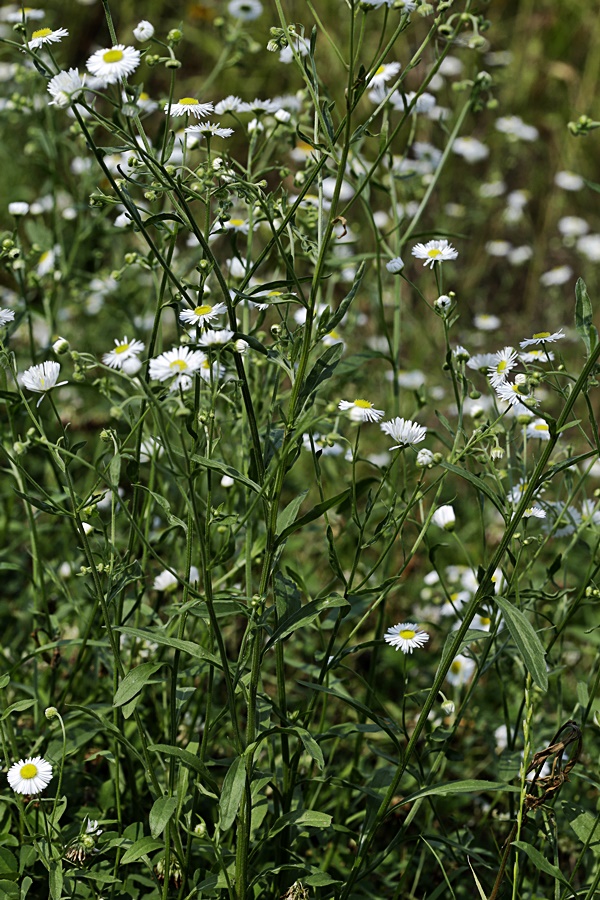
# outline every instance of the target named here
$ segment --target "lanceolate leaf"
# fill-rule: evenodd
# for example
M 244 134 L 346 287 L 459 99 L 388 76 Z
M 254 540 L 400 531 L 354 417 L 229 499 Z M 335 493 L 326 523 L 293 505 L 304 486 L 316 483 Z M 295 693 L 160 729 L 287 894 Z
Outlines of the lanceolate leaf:
M 137 696 L 148 681 L 165 663 L 164 662 L 154 663 L 147 662 L 141 664 L 130 671 L 125 677 L 119 686 L 113 700 L 113 706 L 118 707 L 122 706 Z
M 540 640 L 527 616 L 506 599 L 499 596 L 494 596 L 494 600 L 502 611 L 505 622 L 524 662 L 536 685 L 544 692 L 548 689 L 548 679 L 545 658 L 545 652 Z
M 245 786 L 246 777 L 245 758 L 239 755 L 234 761 L 228 770 L 224 780 L 219 805 L 220 814 L 219 827 L 221 832 L 227 831 L 233 823 L 237 814 L 242 798 Z

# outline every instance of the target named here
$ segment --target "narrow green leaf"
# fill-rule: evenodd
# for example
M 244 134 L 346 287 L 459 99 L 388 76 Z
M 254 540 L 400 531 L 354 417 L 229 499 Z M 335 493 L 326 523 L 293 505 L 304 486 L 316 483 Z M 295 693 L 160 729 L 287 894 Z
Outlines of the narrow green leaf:
M 151 641 L 184 652 L 196 659 L 206 661 L 219 668 L 221 668 L 220 660 L 213 654 L 193 642 L 182 640 L 158 633 L 151 629 L 140 629 L 127 626 L 119 626 L 115 630 L 147 641 Z
M 62 896 L 63 880 L 62 859 L 50 861 L 49 878 L 49 889 L 51 900 L 61 900 Z
M 153 498 L 163 510 L 168 522 L 170 525 L 180 527 L 187 535 L 187 526 L 185 522 L 173 514 L 169 503 L 166 498 L 141 484 L 138 484 L 137 487 L 144 490 L 153 497 Z
M 137 861 L 147 854 L 164 847 L 164 842 L 153 838 L 148 835 L 134 842 L 132 846 L 126 851 L 120 861 L 121 866 Z
M 0 721 L 3 721 L 14 712 L 22 712 L 34 706 L 36 702 L 35 699 L 27 699 L 18 701 L 8 706 L 0 718 Z
M 162 833 L 177 808 L 177 798 L 172 796 L 158 798 L 154 803 L 150 811 L 149 820 L 151 834 L 153 838 L 158 838 Z
M 600 857 L 600 816 L 597 812 L 595 816 L 588 811 L 567 802 L 563 802 L 562 807 L 571 827 L 581 842 L 586 845 L 596 857 Z
M 119 485 L 121 470 L 121 455 L 117 452 L 111 461 L 109 468 L 109 477 L 112 488 L 116 491 Z
M 525 853 L 538 870 L 542 871 L 556 879 L 564 886 L 570 887 L 568 882 L 561 873 L 559 868 L 549 862 L 537 849 L 527 842 L 517 840 L 513 842 L 513 846 Z
M 312 810 L 295 810 L 280 817 L 274 824 L 269 833 L 268 837 L 271 838 L 289 826 L 299 826 L 321 828 L 319 829 L 330 827 L 332 820 L 332 816 Z
M 308 489 L 298 493 L 286 507 L 278 513 L 277 517 L 276 532 L 279 533 L 283 531 L 295 521 L 297 515 L 301 505 L 308 493 Z
M 137 696 L 152 676 L 165 664 L 164 662 L 154 663 L 147 662 L 139 665 L 130 671 L 125 677 L 119 686 L 113 700 L 113 707 L 119 707 L 124 705 Z
M 466 469 L 460 467 L 443 460 L 439 465 L 467 481 L 488 498 L 498 510 L 506 521 L 506 514 L 504 501 L 494 492 L 484 480 L 483 476 L 481 477 L 475 475 Z
M 303 607 L 280 623 L 273 633 L 263 649 L 263 654 L 278 641 L 282 640 L 298 629 L 304 627 L 312 622 L 322 611 L 342 607 L 349 607 L 350 605 L 346 599 L 340 595 L 333 594 L 325 598 L 311 601 L 303 606 Z
M 234 821 L 241 803 L 246 781 L 245 757 L 239 756 L 234 761 L 229 768 L 224 780 L 219 803 L 219 828 L 222 833 L 230 828 Z
M 6 688 L 10 682 L 10 677 L 7 673 L 0 678 L 0 690 Z
M 331 332 L 339 324 L 346 314 L 351 304 L 355 297 L 362 282 L 366 268 L 366 263 L 363 259 L 358 268 L 353 283 L 349 292 L 341 302 L 338 308 L 330 317 L 327 322 L 327 332 Z M 321 334 L 321 327 L 318 332 Z
M 314 394 L 320 384 L 331 377 L 343 353 L 344 346 L 342 342 L 331 345 L 326 349 L 324 353 L 317 359 L 307 376 L 304 384 L 301 390 L 298 400 L 300 407 Z
M 234 468 L 222 462 L 197 455 L 192 455 L 191 460 L 202 467 L 213 470 L 230 477 L 235 481 L 260 494 L 261 490 L 260 485 L 245 476 Z
M 174 757 L 181 761 L 184 765 L 200 774 L 204 780 L 212 789 L 216 791 L 216 783 L 204 763 L 194 753 L 189 750 L 171 745 L 157 744 L 153 744 L 148 747 L 149 752 L 155 752 L 168 757 Z
M 313 521 L 321 517 L 327 511 L 332 508 L 337 506 L 348 498 L 351 493 L 351 489 L 349 488 L 344 491 L 316 505 L 309 511 L 287 527 L 279 534 L 275 538 L 275 547 L 284 542 L 291 534 Z
M 297 726 L 291 729 L 296 733 L 297 733 L 305 749 L 315 762 L 320 770 L 323 770 L 324 766 L 324 759 L 322 751 L 319 745 L 306 729 Z
M 584 342 L 588 358 L 598 342 L 598 334 L 596 329 L 593 324 L 593 313 L 591 301 L 585 283 L 581 277 L 577 281 L 575 291 L 576 300 L 575 313 L 575 324 L 577 332 Z
M 545 653 L 542 643 L 526 615 L 516 608 L 512 603 L 500 596 L 494 595 L 493 599 L 502 611 L 505 622 L 521 656 L 536 685 L 544 692 L 548 689 L 548 679 L 545 658 Z
M 485 792 L 492 792 L 503 791 L 517 793 L 520 789 L 516 786 L 508 785 L 503 782 L 494 782 L 477 779 L 471 779 L 458 781 L 436 784 L 420 790 L 402 799 L 401 803 L 396 805 L 400 806 L 410 803 L 428 796 L 444 796 L 450 794 L 477 794 Z

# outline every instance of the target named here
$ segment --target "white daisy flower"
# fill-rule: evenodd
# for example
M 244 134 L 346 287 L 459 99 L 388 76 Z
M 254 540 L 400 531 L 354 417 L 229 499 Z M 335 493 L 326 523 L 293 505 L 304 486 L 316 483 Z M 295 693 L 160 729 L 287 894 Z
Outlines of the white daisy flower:
M 208 329 L 199 337 L 199 343 L 203 346 L 221 346 L 227 343 L 232 339 L 234 332 L 229 329 L 225 328 L 216 330 Z
M 263 11 L 262 3 L 258 0 L 230 0 L 227 7 L 229 14 L 237 18 L 242 21 L 252 21 L 260 17 Z
M 205 354 L 200 351 L 191 351 L 188 347 L 182 346 L 165 352 L 150 361 L 149 372 L 151 379 L 161 381 L 177 376 L 178 381 L 183 376 L 187 375 L 188 377 L 198 371 L 206 358 Z
M 48 82 L 47 89 L 52 97 L 49 105 L 56 105 L 61 108 L 65 108 L 69 106 L 75 98 L 79 97 L 83 91 L 84 87 L 84 78 L 82 78 L 76 68 L 72 68 L 67 71 L 61 71 Z
M 46 788 L 52 777 L 52 765 L 42 757 L 38 756 L 33 758 L 22 759 L 17 763 L 13 764 L 6 774 L 10 787 L 17 793 L 27 795 L 37 794 Z
M 401 69 L 400 63 L 396 62 L 386 64 L 382 64 L 368 80 L 369 86 L 373 88 L 377 88 L 383 86 L 394 79 Z
M 450 532 L 454 530 L 456 520 L 454 510 L 451 505 L 444 505 L 436 509 L 432 517 L 432 522 L 439 527 L 446 531 Z
M 412 249 L 412 255 L 417 258 L 425 260 L 424 266 L 430 265 L 432 269 L 435 262 L 441 262 L 449 260 L 453 260 L 458 257 L 458 253 L 446 239 L 440 240 L 432 240 L 424 244 L 420 243 L 416 244 Z
M 392 274 L 397 274 L 401 272 L 405 265 L 401 257 L 393 257 L 386 265 L 386 270 Z
M 246 111 L 247 106 L 245 102 L 235 95 L 231 95 L 218 102 L 215 106 L 214 111 L 216 115 L 222 115 L 229 112 L 234 113 L 242 112 Z
M 212 382 L 219 381 L 225 373 L 225 367 L 215 362 L 211 362 L 206 355 L 202 362 L 198 371 L 201 378 L 208 382 Z
M 296 36 L 294 39 L 294 46 L 297 53 L 302 57 L 308 55 L 309 49 L 309 42 L 300 36 Z M 294 60 L 294 54 L 291 46 L 289 45 L 280 51 L 279 58 L 280 63 L 289 64 Z
M 558 220 L 557 226 L 560 233 L 565 237 L 580 237 L 588 233 L 590 227 L 586 220 L 577 216 L 565 216 Z
M 475 163 L 487 158 L 490 152 L 488 147 L 480 141 L 473 137 L 466 136 L 455 139 L 452 145 L 453 152 L 460 156 L 470 163 Z
M 488 371 L 488 376 L 493 387 L 505 381 L 508 372 L 518 364 L 518 357 L 516 351 L 511 347 L 506 347 L 494 354 L 494 363 L 489 366 Z
M 537 401 L 529 395 L 521 392 L 523 385 L 517 382 L 504 381 L 493 386 L 499 399 L 509 403 L 511 406 L 527 403 L 532 405 L 536 405 Z
M 149 40 L 154 36 L 155 30 L 153 25 L 147 20 L 141 20 L 133 30 L 133 34 L 137 41 L 144 42 Z
M 384 414 L 383 410 L 375 409 L 370 401 L 362 399 L 357 399 L 352 402 L 344 400 L 340 401 L 338 408 L 343 411 L 349 411 L 349 415 L 351 420 L 358 423 L 369 422 L 378 422 Z
M 8 210 L 9 214 L 16 217 L 21 216 L 27 215 L 30 209 L 30 207 L 28 203 L 20 201 L 15 201 L 8 204 Z
M 495 123 L 496 130 L 515 140 L 521 139 L 530 142 L 534 141 L 538 138 L 539 134 L 538 130 L 533 126 L 527 125 L 519 116 L 513 116 L 499 117 Z
M 220 126 L 220 123 L 210 123 L 206 122 L 204 123 L 190 126 L 185 129 L 186 134 L 193 134 L 201 137 L 199 138 L 208 136 L 226 138 L 230 137 L 234 132 L 234 130 L 230 128 L 224 128 Z
M 547 422 L 539 418 L 534 420 L 527 426 L 526 433 L 527 438 L 537 438 L 543 441 L 548 441 L 550 438 L 550 431 Z
M 520 353 L 519 356 L 520 360 L 525 363 L 533 363 L 553 361 L 555 357 L 553 352 L 546 349 L 542 350 L 532 350 Z
M 536 506 L 531 506 L 524 511 L 523 516 L 527 518 L 533 517 L 534 518 L 539 518 L 541 519 L 546 518 L 546 514 L 545 510 L 540 507 Z
M 14 320 L 15 314 L 13 310 L 0 309 L 0 327 L 5 325 Z
M 467 362 L 467 368 L 487 374 L 490 367 L 495 365 L 497 361 L 496 358 L 496 354 L 490 353 L 486 353 L 482 354 L 473 354 Z
M 454 686 L 458 687 L 467 683 L 470 679 L 475 669 L 475 662 L 472 658 L 459 654 L 453 661 L 446 676 L 447 680 Z
M 570 171 L 560 171 L 555 176 L 554 181 L 555 185 L 565 190 L 574 192 L 580 190 L 584 187 L 585 183 L 581 176 Z
M 570 266 L 566 265 L 559 266 L 547 271 L 540 276 L 540 283 L 545 287 L 561 286 L 569 281 L 573 275 L 573 271 Z
M 529 339 L 524 340 L 520 342 L 520 347 L 525 348 L 532 345 L 551 343 L 566 337 L 562 329 L 555 333 L 543 332 L 536 333 Z
M 577 251 L 583 254 L 590 261 L 596 263 L 600 261 L 600 234 L 588 234 L 582 236 L 577 240 L 576 247 Z
M 488 314 L 479 314 L 474 317 L 473 322 L 475 328 L 482 331 L 493 331 L 499 328 L 501 324 L 500 318 L 494 315 Z
M 427 468 L 433 466 L 435 462 L 435 458 L 433 452 L 426 448 L 422 449 L 417 452 L 416 464 L 418 468 Z
M 123 369 L 125 361 L 135 357 L 144 350 L 144 344 L 138 340 L 129 341 L 126 335 L 121 341 L 114 339 L 115 348 L 109 352 L 103 355 L 102 359 L 105 365 L 119 369 Z
M 45 44 L 50 43 L 60 42 L 62 38 L 68 36 L 69 33 L 67 29 L 61 28 L 54 30 L 46 27 L 35 31 L 32 34 L 32 38 L 28 43 L 29 49 L 35 49 Z
M 60 363 L 53 361 L 46 361 L 44 363 L 32 366 L 23 372 L 21 380 L 23 387 L 35 393 L 39 393 L 44 394 L 53 388 L 67 384 L 67 381 L 56 383 L 60 372 Z M 42 396 L 38 402 L 38 407 L 43 397 Z
M 428 429 L 410 420 L 406 420 L 403 418 L 397 417 L 387 422 L 385 422 L 380 425 L 382 431 L 390 436 L 397 443 L 389 449 L 398 449 L 405 446 L 414 445 L 424 440 Z
M 212 102 L 200 103 L 197 99 L 189 97 L 183 97 L 178 102 L 171 105 L 165 103 L 164 110 L 165 114 L 169 114 L 172 116 L 178 116 L 191 115 L 198 119 L 206 118 L 214 109 Z
M 153 582 L 153 589 L 159 591 L 170 591 L 177 587 L 178 583 L 178 579 L 170 570 L 163 570 L 160 574 L 156 576 Z
M 429 635 L 426 631 L 420 630 L 417 624 L 413 623 L 400 623 L 388 629 L 384 636 L 384 640 L 397 650 L 402 650 L 403 654 L 412 653 L 413 649 L 423 647 L 429 639 Z
M 35 20 L 40 20 L 44 18 L 45 14 L 44 10 L 22 6 L 16 6 L 12 5 L 0 13 L 0 19 L 13 23 L 20 23 L 24 21 Z
M 226 312 L 227 308 L 225 303 L 218 303 L 213 306 L 209 304 L 200 305 L 192 309 L 183 310 L 180 314 L 179 317 L 182 322 L 192 325 L 201 325 L 211 321 L 218 316 Z
M 137 49 L 120 44 L 118 44 L 109 49 L 101 49 L 95 52 L 88 60 L 86 65 L 89 72 L 100 79 L 106 85 L 114 84 L 126 78 L 138 67 L 140 60 L 140 53 Z

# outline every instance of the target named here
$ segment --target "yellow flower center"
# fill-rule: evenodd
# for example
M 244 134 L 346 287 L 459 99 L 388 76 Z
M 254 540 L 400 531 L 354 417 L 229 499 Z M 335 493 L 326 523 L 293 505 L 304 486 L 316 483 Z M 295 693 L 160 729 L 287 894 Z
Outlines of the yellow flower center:
M 116 347 L 115 349 L 115 353 L 117 354 L 121 354 L 125 352 L 129 349 L 130 345 L 129 343 L 124 343 L 126 344 L 121 344 Z
M 366 400 L 362 399 L 356 399 L 354 402 L 354 406 L 358 408 L 365 409 L 372 409 L 372 403 Z
M 212 306 L 205 304 L 206 305 L 199 306 L 194 309 L 194 314 L 197 316 L 204 316 L 212 311 Z
M 462 665 L 463 664 L 459 661 L 454 660 L 451 665 L 450 669 L 453 674 L 457 674 L 461 671 Z
M 490 618 L 482 616 L 480 616 L 480 621 L 481 625 L 485 627 L 489 626 L 491 622 Z
M 386 66 L 382 65 L 376 70 L 375 75 L 377 76 L 383 74 L 385 71 L 385 67 Z
M 194 98 L 186 97 L 179 100 L 179 105 L 188 105 L 190 106 L 199 104 L 199 101 Z
M 275 290 L 268 292 L 267 296 L 271 297 L 275 297 L 283 295 L 282 294 L 282 292 Z
M 416 633 L 413 629 L 405 629 L 399 632 L 400 637 L 406 640 L 411 640 L 415 637 Z
M 149 100 L 149 94 L 145 92 L 141 92 L 139 96 L 139 100 L 141 101 L 145 101 Z
M 180 371 L 185 371 L 188 367 L 187 363 L 183 359 L 178 359 L 169 363 L 169 367 L 173 369 L 177 369 Z
M 34 39 L 46 37 L 52 33 L 51 28 L 43 28 L 33 32 L 32 37 Z
M 120 62 L 123 58 L 124 55 L 122 51 L 117 49 L 111 49 L 103 54 L 102 58 L 104 62 L 108 64 Z
M 547 424 L 545 423 L 539 423 L 541 424 L 537 424 L 534 426 L 534 430 L 538 430 L 542 432 L 548 432 L 549 428 Z
M 210 370 L 211 366 L 210 365 L 210 361 L 207 359 L 206 359 L 202 362 L 201 367 L 201 368 L 206 370 Z
M 507 363 L 505 360 L 503 360 L 497 364 L 497 372 L 500 373 L 504 371 L 506 369 Z
M 550 332 L 545 331 L 547 332 L 542 332 L 534 334 L 533 337 L 535 339 L 545 339 L 549 337 L 550 337 Z
M 20 774 L 23 779 L 33 779 L 38 773 L 37 766 L 32 763 L 28 763 L 21 768 Z
M 301 140 L 296 143 L 296 149 L 300 151 L 308 154 L 308 153 L 312 152 L 313 148 L 311 145 L 304 141 Z
M 242 219 L 229 219 L 229 224 L 234 227 L 239 227 L 244 225 L 244 220 Z
M 427 255 L 431 258 L 435 259 L 439 256 L 441 255 L 441 251 L 437 248 L 432 248 L 427 251 Z

